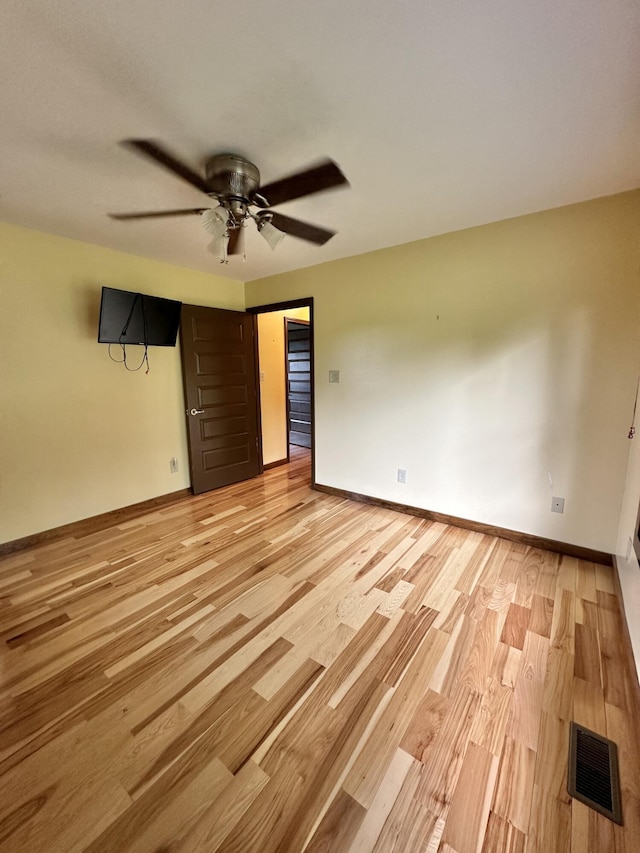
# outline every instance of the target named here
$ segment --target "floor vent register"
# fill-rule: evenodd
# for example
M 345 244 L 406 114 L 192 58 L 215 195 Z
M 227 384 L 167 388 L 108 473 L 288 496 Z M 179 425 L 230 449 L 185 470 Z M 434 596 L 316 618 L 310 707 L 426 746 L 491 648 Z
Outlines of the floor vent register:
M 570 795 L 618 824 L 622 824 L 622 819 L 617 747 L 615 743 L 573 722 L 570 727 L 568 790 Z

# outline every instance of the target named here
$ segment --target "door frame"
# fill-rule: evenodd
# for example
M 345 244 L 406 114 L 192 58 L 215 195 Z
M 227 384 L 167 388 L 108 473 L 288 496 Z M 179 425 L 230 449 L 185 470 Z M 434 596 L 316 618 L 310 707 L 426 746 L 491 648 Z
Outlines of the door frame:
M 310 372 L 311 404 L 311 487 L 315 489 L 316 481 L 315 433 L 316 428 L 315 407 L 315 371 L 314 367 L 315 349 L 314 340 L 315 336 L 314 321 L 314 297 L 305 297 L 299 299 L 254 306 L 246 308 L 246 312 L 254 315 L 256 351 L 258 346 L 258 332 L 257 315 L 296 308 L 309 307 L 310 349 Z M 258 359 L 257 380 L 257 396 L 260 415 L 259 361 Z M 260 450 L 262 455 L 262 423 L 259 419 L 259 432 Z M 287 448 L 289 451 L 288 430 L 287 432 Z
M 640 561 L 640 504 L 637 513 L 634 531 L 633 536 L 633 548 L 639 563 Z
M 288 347 L 289 324 L 295 323 L 309 326 L 309 331 L 310 351 L 311 349 L 311 327 L 312 329 L 311 319 L 306 320 L 284 317 L 284 341 L 285 345 L 284 349 L 285 377 L 285 408 L 286 426 L 287 448 L 287 461 L 290 462 L 290 410 L 289 387 L 289 370 Z M 310 378 L 311 376 L 312 366 L 311 355 L 310 356 Z M 313 409 L 310 416 L 313 429 Z M 311 380 L 310 382 L 310 390 L 311 388 Z

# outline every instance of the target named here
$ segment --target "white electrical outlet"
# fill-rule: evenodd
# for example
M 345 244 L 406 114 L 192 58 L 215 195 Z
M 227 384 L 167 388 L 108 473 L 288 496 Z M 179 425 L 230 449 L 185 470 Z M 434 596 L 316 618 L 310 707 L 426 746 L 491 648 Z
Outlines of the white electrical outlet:
M 177 473 L 179 469 L 179 465 L 178 460 L 175 456 L 170 459 L 170 469 L 171 473 Z
M 565 499 L 561 497 L 552 497 L 551 511 L 557 513 L 564 513 L 564 505 Z
M 406 484 L 407 480 L 407 473 L 406 469 L 398 469 L 397 472 L 397 482 L 399 483 Z
M 264 371 L 260 371 L 259 374 L 259 381 L 261 382 L 265 381 L 265 375 Z

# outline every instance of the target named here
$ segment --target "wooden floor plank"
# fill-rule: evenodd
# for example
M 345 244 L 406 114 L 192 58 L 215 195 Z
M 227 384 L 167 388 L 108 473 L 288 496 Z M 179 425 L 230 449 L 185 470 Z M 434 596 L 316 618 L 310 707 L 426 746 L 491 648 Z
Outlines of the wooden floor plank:
M 482 847 L 487 826 L 490 808 L 493 797 L 498 768 L 498 760 L 496 756 L 474 743 L 470 743 L 465 756 L 444 831 L 443 842 L 447 843 L 459 853 L 474 853 Z
M 247 761 L 217 797 L 215 795 L 209 797 L 210 801 L 181 837 L 169 840 L 172 853 L 199 853 L 204 850 L 213 853 L 222 846 L 226 838 L 242 818 L 262 790 L 269 781 L 269 777 L 253 761 Z
M 386 771 L 380 781 L 370 805 L 355 837 L 349 849 L 349 853 L 368 853 L 373 850 L 389 814 L 398 796 L 406 777 L 414 763 L 414 759 L 402 750 L 396 749 Z
M 518 853 L 544 851 L 636 853 L 640 846 L 640 766 L 635 698 L 611 568 L 314 491 L 309 486 L 309 451 L 293 449 L 291 462 L 248 482 L 189 498 L 128 521 L 100 527 L 0 559 L 0 853 L 190 851 L 374 853 Z M 571 718 L 612 738 L 619 744 L 624 826 L 617 826 L 569 798 L 566 789 L 568 728 Z
M 502 752 L 495 796 L 492 808 L 495 814 L 503 818 L 526 835 L 528 831 L 530 817 L 536 759 L 536 753 L 525 745 L 511 738 L 506 738 Z
M 331 853 L 338 850 L 348 850 L 353 842 L 365 817 L 367 810 L 340 788 L 328 809 L 306 848 L 307 853 Z
M 425 768 L 422 763 L 414 762 L 410 767 L 401 788 L 374 847 L 374 853 L 420 853 L 437 850 L 444 830 L 445 820 L 430 812 L 415 796 L 416 790 Z

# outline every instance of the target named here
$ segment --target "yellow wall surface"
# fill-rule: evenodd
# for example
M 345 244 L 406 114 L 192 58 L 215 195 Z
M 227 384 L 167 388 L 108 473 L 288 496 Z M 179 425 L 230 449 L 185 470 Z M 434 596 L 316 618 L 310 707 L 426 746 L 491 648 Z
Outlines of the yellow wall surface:
M 242 283 L 10 225 L 0 223 L 0 543 L 189 486 L 188 462 L 179 348 L 149 348 L 150 372 L 130 373 L 107 357 L 107 345 L 96 343 L 102 285 L 181 300 L 188 303 L 240 310 L 244 308 L 244 288 Z M 171 475 L 168 461 L 175 456 L 179 461 L 179 472 Z M 137 363 L 143 348 L 131 346 L 131 361 Z
M 622 511 L 631 442 L 627 438 L 637 379 L 640 324 L 640 192 L 636 191 L 450 234 L 243 284 L 11 225 L 0 225 L 0 541 L 5 541 L 183 488 L 189 484 L 179 349 L 151 348 L 151 373 L 129 373 L 107 358 L 107 347 L 96 343 L 101 285 L 233 309 L 274 302 L 313 296 L 316 381 L 316 478 L 319 483 L 594 548 L 614 552 L 621 515 L 631 517 L 639 488 L 633 466 Z M 551 494 L 566 498 L 564 515 L 550 513 Z M 340 370 L 340 384 L 328 384 L 328 370 Z M 397 468 L 407 469 L 407 484 L 397 483 Z M 617 549 L 624 548 L 628 524 L 624 521 Z M 179 459 L 179 474 L 168 471 L 173 455 Z
M 258 314 L 258 333 L 263 463 L 267 464 L 285 459 L 287 455 L 286 391 L 284 318 L 309 320 L 309 308 L 298 308 Z
M 605 551 L 615 551 L 629 454 L 628 430 L 637 380 L 640 325 L 640 190 L 437 237 L 246 283 L 247 306 L 312 296 L 314 300 L 316 478 L 319 483 Z M 550 513 L 552 495 L 566 498 L 564 514 Z M 328 384 L 328 370 L 340 370 L 340 384 Z M 407 470 L 407 484 L 397 483 L 398 468 Z

